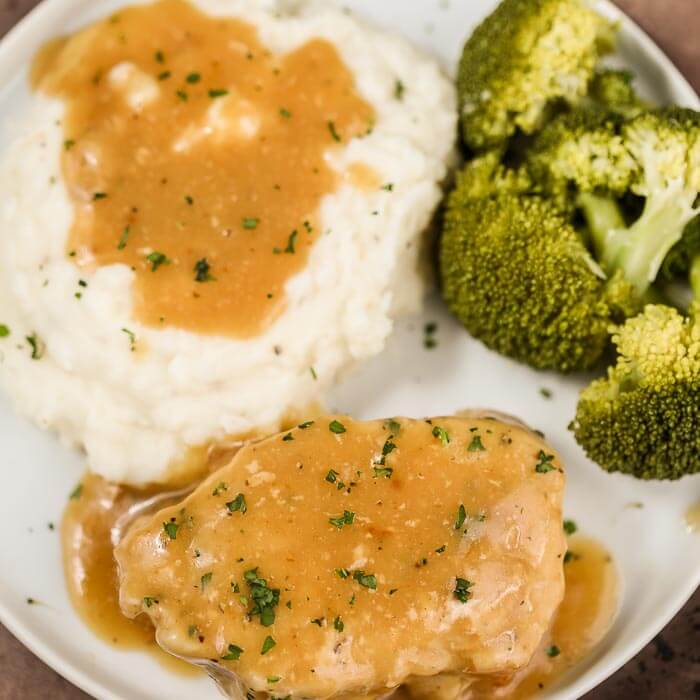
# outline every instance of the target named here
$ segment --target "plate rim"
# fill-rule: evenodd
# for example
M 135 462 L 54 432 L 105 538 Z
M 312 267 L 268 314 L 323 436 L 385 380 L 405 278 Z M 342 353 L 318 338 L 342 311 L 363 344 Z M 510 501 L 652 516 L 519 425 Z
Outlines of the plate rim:
M 125 700 L 123 698 L 77 665 L 62 656 L 60 648 L 45 641 L 18 615 L 0 597 L 0 622 L 22 645 L 59 675 L 93 697 L 108 700 Z M 554 697 L 579 698 L 601 684 L 637 655 L 647 644 L 669 624 L 700 586 L 700 564 L 694 576 L 690 578 L 686 586 L 679 590 L 663 609 L 655 615 L 656 623 L 644 634 L 615 654 L 595 673 L 586 673 L 577 681 L 555 690 Z M 637 22 L 609 0 L 595 0 L 594 5 L 597 11 L 619 23 L 640 48 L 684 96 L 687 106 L 700 110 L 700 98 L 678 67 Z M 70 9 L 77 10 L 89 7 L 91 0 L 42 0 L 11 28 L 0 41 L 0 70 L 4 63 L 10 61 L 13 53 L 23 53 L 23 46 L 31 41 L 36 25 L 54 25 L 52 21 Z

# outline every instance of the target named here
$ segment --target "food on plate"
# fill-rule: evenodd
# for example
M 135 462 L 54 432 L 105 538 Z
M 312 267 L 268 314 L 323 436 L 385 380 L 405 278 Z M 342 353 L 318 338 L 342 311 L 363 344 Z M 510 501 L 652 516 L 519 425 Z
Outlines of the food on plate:
M 295 698 L 379 697 L 405 682 L 442 673 L 507 677 L 526 666 L 546 633 L 564 594 L 563 564 L 567 547 L 562 526 L 561 505 L 565 477 L 560 460 L 538 434 L 509 423 L 472 416 L 359 422 L 344 416 L 327 416 L 243 447 L 228 464 L 210 476 L 185 500 L 133 525 L 116 549 L 120 575 L 120 603 L 126 616 L 145 614 L 153 621 L 162 648 L 202 666 L 235 698 L 256 693 Z
M 634 75 L 631 71 L 606 68 L 597 71 L 590 83 L 587 96 L 581 103 L 582 105 L 597 107 L 625 118 L 632 118 L 650 107 L 642 98 L 640 98 L 633 86 Z
M 321 401 L 340 373 L 381 350 L 397 316 L 419 308 L 424 288 L 421 266 L 422 235 L 439 201 L 455 139 L 455 93 L 436 63 L 396 37 L 371 29 L 329 3 L 299 2 L 286 9 L 253 0 L 166 0 L 127 8 L 43 49 L 35 61 L 33 104 L 19 135 L 0 163 L 5 190 L 0 220 L 8 235 L 0 238 L 0 320 L 2 324 L 0 382 L 22 412 L 86 452 L 90 468 L 108 479 L 135 484 L 186 481 L 210 444 L 226 437 L 269 433 Z
M 475 30 L 465 45 L 459 68 L 458 83 L 459 106 L 464 140 L 471 149 L 479 150 L 496 147 L 504 143 L 518 131 L 531 133 L 541 126 L 548 113 L 559 102 L 575 104 L 584 98 L 600 57 L 613 47 L 614 33 L 611 23 L 596 14 L 585 0 L 505 0 Z
M 444 300 L 470 333 L 492 349 L 537 368 L 570 372 L 600 368 L 614 341 L 621 355 L 617 366 L 583 393 L 572 429 L 589 456 L 608 471 L 623 471 L 643 478 L 674 479 L 700 470 L 700 454 L 691 435 L 699 432 L 700 420 L 691 407 L 697 374 L 693 366 L 696 306 L 689 308 L 670 292 L 667 285 L 688 279 L 700 250 L 700 112 L 675 106 L 652 108 L 637 95 L 629 72 L 600 67 L 598 53 L 594 56 L 583 93 L 539 113 L 533 122 L 509 121 L 501 139 L 484 140 L 479 110 L 460 114 L 468 146 L 490 149 L 470 156 L 448 198 L 440 246 L 440 270 Z M 465 57 L 493 49 L 483 38 L 484 27 L 495 27 L 512 13 L 514 27 L 520 27 L 525 6 L 531 7 L 529 21 L 544 7 L 569 6 L 580 3 L 518 3 L 505 0 L 467 43 Z M 519 59 L 556 84 L 566 84 L 572 67 L 565 60 L 558 62 L 552 54 L 531 50 Z M 479 73 L 481 82 L 499 84 L 498 94 L 518 93 L 523 87 L 515 72 L 484 60 Z
M 590 457 L 607 471 L 620 471 L 644 479 L 677 479 L 685 475 L 700 472 L 700 329 L 697 323 L 697 306 L 687 318 L 673 308 L 661 305 L 648 305 L 642 314 L 629 320 L 617 330 L 613 338 L 619 354 L 617 364 L 609 369 L 606 377 L 596 380 L 582 392 L 572 426 L 576 439 Z

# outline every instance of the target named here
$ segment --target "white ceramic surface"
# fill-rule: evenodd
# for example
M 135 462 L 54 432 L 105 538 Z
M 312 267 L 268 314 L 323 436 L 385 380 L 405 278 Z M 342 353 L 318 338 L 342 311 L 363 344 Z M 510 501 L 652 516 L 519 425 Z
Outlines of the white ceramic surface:
M 493 354 L 468 337 L 433 298 L 422 316 L 401 323 L 383 354 L 348 378 L 332 397 L 332 407 L 365 418 L 402 414 L 417 416 L 449 413 L 465 407 L 484 406 L 515 413 L 543 431 L 568 463 L 567 517 L 574 518 L 583 532 L 606 541 L 621 572 L 623 587 L 620 610 L 613 628 L 595 653 L 546 694 L 546 698 L 576 698 L 602 681 L 645 645 L 671 618 L 700 583 L 700 536 L 685 531 L 683 513 L 700 498 L 700 475 L 674 484 L 641 483 L 627 477 L 607 474 L 585 459 L 567 429 L 579 389 L 588 378 L 563 378 L 534 371 Z M 48 522 L 59 523 L 65 500 L 85 468 L 81 456 L 63 449 L 55 439 L 14 415 L 6 398 L 0 396 L 0 442 L 2 449 L 0 504 L 0 620 L 32 650 L 64 676 L 98 698 L 128 700 L 203 700 L 219 696 L 207 678 L 191 679 L 173 675 L 146 654 L 118 651 L 95 638 L 70 609 L 62 577 L 58 532 L 48 529 Z M 109 12 L 122 3 L 115 0 L 47 0 L 0 43 L 0 109 L 2 128 L 1 148 L 29 100 L 27 77 L 29 59 L 43 41 Z M 403 34 L 440 58 L 447 70 L 453 71 L 462 44 L 476 22 L 495 6 L 495 0 L 347 0 L 342 3 L 374 23 Z M 699 107 L 697 96 L 664 56 L 642 32 L 605 1 L 600 10 L 621 20 L 620 61 L 637 71 L 643 91 L 660 102 L 669 101 Z M 424 350 L 421 330 L 427 320 L 439 322 L 437 349 Z M 540 393 L 540 387 L 548 387 L 554 395 L 548 401 Z M 25 598 L 32 597 L 40 603 L 28 606 Z M 638 501 L 644 508 L 629 507 Z

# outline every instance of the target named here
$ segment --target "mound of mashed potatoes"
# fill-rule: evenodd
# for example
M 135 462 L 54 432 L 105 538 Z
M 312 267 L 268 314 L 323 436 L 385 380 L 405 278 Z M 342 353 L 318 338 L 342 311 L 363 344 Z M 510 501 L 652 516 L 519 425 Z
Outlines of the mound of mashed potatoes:
M 109 480 L 138 484 L 171 480 L 191 451 L 229 437 L 274 430 L 317 403 L 344 370 L 381 351 L 397 316 L 418 310 L 424 289 L 420 260 L 421 238 L 436 208 L 454 149 L 456 114 L 453 88 L 436 63 L 398 38 L 371 28 L 327 2 L 262 3 L 255 0 L 164 0 L 157 4 L 126 9 L 53 48 L 42 72 L 54 75 L 34 92 L 32 108 L 0 165 L 4 194 L 0 210 L 0 383 L 21 412 L 71 445 L 86 450 L 89 467 Z M 309 220 L 291 221 L 276 246 L 267 248 L 276 288 L 257 299 L 236 275 L 249 268 L 268 270 L 247 242 L 265 234 L 265 218 L 257 208 L 259 192 L 240 179 L 245 168 L 258 183 L 285 165 L 274 144 L 288 124 L 290 157 L 305 159 L 294 148 L 324 133 L 327 140 L 319 161 L 331 186 L 319 189 Z M 289 99 L 302 99 L 315 73 L 304 70 L 304 46 L 311 48 L 350 76 L 353 90 L 328 83 L 331 98 L 316 136 L 286 104 L 256 102 L 256 86 L 207 80 L 210 75 L 225 76 L 227 61 L 248 59 L 252 72 L 267 60 L 275 77 L 295 63 L 299 79 L 288 84 Z M 200 215 L 206 178 L 199 148 L 207 150 L 215 185 L 227 160 L 240 165 L 230 189 L 211 187 L 233 212 L 249 201 L 251 210 L 234 222 L 222 220 L 215 206 Z M 179 187 L 169 200 L 156 193 L 177 178 L 159 177 L 156 165 L 167 161 L 138 142 L 140 124 L 150 124 L 149 145 L 171 136 L 169 158 L 178 160 Z M 223 31 L 223 20 L 240 22 L 240 34 L 214 44 L 196 41 L 201 26 Z M 201 248 L 205 229 L 231 241 L 229 258 L 217 246 Z M 307 196 L 313 180 L 312 173 L 289 182 L 300 189 L 288 208 Z M 68 124 L 87 123 L 100 109 L 101 129 L 70 134 Z M 147 173 L 138 181 L 114 173 L 114 143 L 122 144 L 120 172 Z M 99 98 L 90 103 L 77 80 L 89 72 Z M 183 58 L 209 46 L 211 55 L 188 71 Z M 181 52 L 161 50 L 159 33 L 170 42 L 195 40 Z M 355 122 L 340 107 L 352 99 L 358 108 Z M 135 37 L 130 26 L 154 27 Z M 129 209 L 126 192 L 140 201 Z M 167 13 L 167 33 L 157 13 Z M 163 216 L 151 204 L 160 197 Z M 91 66 L 94 55 L 109 62 Z M 259 313 L 267 302 L 274 311 Z

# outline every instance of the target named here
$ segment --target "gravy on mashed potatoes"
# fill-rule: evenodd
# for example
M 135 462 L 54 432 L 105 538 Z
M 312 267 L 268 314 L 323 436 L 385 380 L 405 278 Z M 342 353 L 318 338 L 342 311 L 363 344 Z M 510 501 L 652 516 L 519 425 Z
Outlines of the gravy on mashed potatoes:
M 329 40 L 313 39 L 285 55 L 272 54 L 260 41 L 255 27 L 241 20 L 207 16 L 182 0 L 162 0 L 152 5 L 125 8 L 63 42 L 53 42 L 35 64 L 35 87 L 66 102 L 62 172 L 76 212 L 66 252 L 79 267 L 123 263 L 135 270 L 135 313 L 138 320 L 152 327 L 173 326 L 197 332 L 246 337 L 256 335 L 284 309 L 286 281 L 303 267 L 312 244 L 321 233 L 316 213 L 323 197 L 343 182 L 325 160 L 326 151 L 373 130 L 374 110 L 357 92 L 353 77 Z

